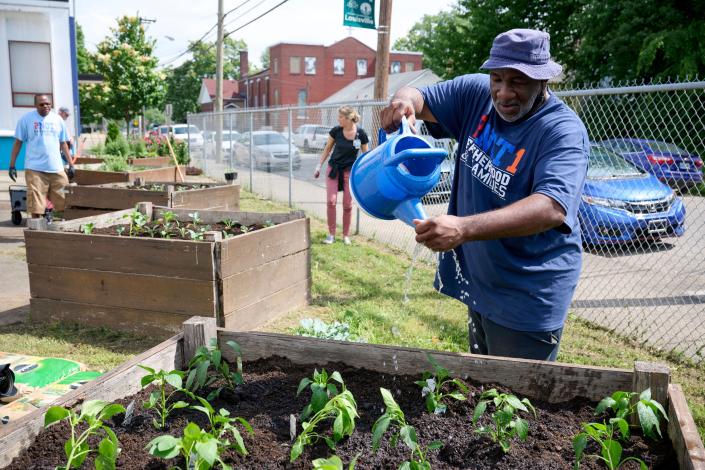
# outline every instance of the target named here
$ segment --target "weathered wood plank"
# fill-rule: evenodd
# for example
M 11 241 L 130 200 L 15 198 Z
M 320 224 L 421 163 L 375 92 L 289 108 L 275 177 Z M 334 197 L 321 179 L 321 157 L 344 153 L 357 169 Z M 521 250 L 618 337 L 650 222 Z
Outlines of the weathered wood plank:
M 79 323 L 85 326 L 106 327 L 114 330 L 153 336 L 157 338 L 180 331 L 182 322 L 190 316 L 160 311 L 89 304 L 42 298 L 30 298 L 30 317 L 33 321 L 46 322 L 58 322 Z
M 80 185 L 96 185 L 112 183 L 133 182 L 140 177 L 144 182 L 155 181 L 183 181 L 177 172 L 175 167 L 162 167 L 143 170 L 124 172 L 112 172 L 82 169 L 76 169 L 75 172 L 74 182 Z
M 304 212 L 298 211 L 293 211 L 289 213 L 270 213 L 252 212 L 230 211 L 217 211 L 216 210 L 199 213 L 204 224 L 211 224 L 218 223 L 226 219 L 231 219 L 249 225 L 259 223 L 263 224 L 268 221 L 275 224 L 279 224 L 293 220 L 305 218 Z M 189 214 L 195 211 L 191 209 L 155 207 L 155 217 L 161 217 L 161 213 L 166 210 L 173 211 L 179 221 L 189 221 L 193 220 Z
M 223 307 L 225 312 L 232 311 L 242 306 L 250 305 L 274 293 L 286 288 L 292 284 L 310 278 L 310 271 L 308 263 L 308 251 L 306 250 L 274 260 L 228 277 L 223 279 Z
M 229 330 L 240 331 L 247 331 L 259 328 L 278 317 L 282 314 L 296 309 L 304 307 L 310 303 L 310 288 L 311 278 L 298 282 L 286 288 L 259 299 L 254 303 L 237 309 L 226 314 L 224 318 L 223 326 Z
M 129 273 L 157 275 L 188 279 L 213 280 L 213 245 L 209 243 L 178 240 L 169 240 L 101 235 L 87 235 L 79 233 L 38 231 L 27 230 L 25 234 L 26 251 L 28 264 Z
M 199 317 L 192 317 L 183 323 L 183 333 L 184 339 L 182 364 L 188 364 L 195 355 L 197 350 L 203 346 L 207 347 L 211 344 L 211 339 L 216 338 L 216 325 L 215 318 Z
M 285 256 L 309 249 L 310 245 L 310 238 L 309 219 L 298 219 L 224 240 L 222 246 L 222 270 L 224 278 Z M 260 256 L 251 256 L 255 252 Z
M 128 160 L 128 164 L 139 167 L 163 167 L 170 166 L 172 162 L 171 157 L 146 157 L 142 158 L 134 157 L 130 157 Z
M 232 338 L 241 346 L 244 360 L 248 361 L 278 355 L 288 358 L 296 363 L 323 365 L 328 362 L 340 361 L 352 366 L 390 374 L 407 374 L 416 375 L 430 368 L 426 355 L 430 353 L 439 364 L 448 369 L 454 376 L 471 379 L 484 383 L 496 383 L 504 385 L 521 395 L 550 402 L 560 402 L 579 397 L 597 401 L 617 390 L 628 390 L 632 383 L 632 372 L 628 370 L 571 365 L 559 363 L 445 352 L 381 345 L 332 341 L 278 334 L 253 332 L 241 333 L 219 330 L 219 345 Z M 221 348 L 226 358 L 233 360 L 233 355 L 225 348 Z
M 73 407 L 83 401 L 97 399 L 111 401 L 128 396 L 141 390 L 140 379 L 146 372 L 137 366 L 141 364 L 157 369 L 172 370 L 176 368 L 181 368 L 182 347 L 183 343 L 181 332 L 166 341 L 126 362 L 113 370 L 75 390 L 59 398 L 50 404 L 34 411 L 29 414 L 5 427 L 0 427 L 0 468 L 8 465 L 23 449 L 27 447 L 42 428 L 46 411 L 51 406 Z
M 140 202 L 147 201 L 151 202 L 156 205 L 167 206 L 169 202 L 168 194 L 166 190 L 162 191 L 153 191 L 104 186 L 70 186 L 66 197 L 66 203 L 67 207 L 77 207 L 97 209 L 110 209 L 117 210 L 133 208 Z
M 73 220 L 77 219 L 82 218 L 92 217 L 105 214 L 111 212 L 115 211 L 112 209 L 96 209 L 77 207 L 71 207 L 67 206 L 63 212 L 63 220 Z
M 685 396 L 680 385 L 671 383 L 668 387 L 668 414 L 669 418 L 668 427 L 668 435 L 672 443 L 677 456 L 680 470 L 705 470 L 705 448 L 702 441 L 699 436 L 698 429 L 689 410 Z
M 172 196 L 172 201 L 169 207 L 180 208 L 194 208 L 208 210 L 236 211 L 239 209 L 240 189 L 240 185 L 222 185 L 199 189 L 192 189 L 185 191 L 175 191 Z
M 126 217 L 133 211 L 129 208 L 128 210 L 124 210 L 112 212 L 101 215 L 66 221 L 54 222 L 47 227 L 47 230 L 59 232 L 60 231 L 67 231 L 80 230 L 81 226 L 87 223 L 93 223 L 95 228 L 103 228 L 118 224 L 123 224 L 127 221 Z
M 215 301 L 212 281 L 207 281 L 130 273 L 124 273 L 28 264 L 31 297 L 44 298 L 96 305 L 131 308 L 189 315 L 200 315 L 207 316 L 214 315 Z

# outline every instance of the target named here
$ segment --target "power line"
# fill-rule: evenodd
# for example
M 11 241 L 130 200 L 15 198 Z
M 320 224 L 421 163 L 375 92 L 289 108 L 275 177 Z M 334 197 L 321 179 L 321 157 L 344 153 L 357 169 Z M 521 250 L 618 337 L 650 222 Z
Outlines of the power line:
M 188 48 L 181 53 L 161 64 L 162 68 L 174 62 L 181 57 L 192 51 L 198 45 L 217 27 L 218 23 L 217 21 L 211 28 L 198 39 L 190 44 Z M 244 0 L 242 3 L 227 11 L 223 16 L 224 17 L 233 12 L 237 10 L 248 3 L 253 0 Z
M 223 35 L 226 37 L 242 29 L 250 24 L 266 15 L 289 1 L 290 0 L 283 0 L 278 4 L 257 17 L 241 26 Z

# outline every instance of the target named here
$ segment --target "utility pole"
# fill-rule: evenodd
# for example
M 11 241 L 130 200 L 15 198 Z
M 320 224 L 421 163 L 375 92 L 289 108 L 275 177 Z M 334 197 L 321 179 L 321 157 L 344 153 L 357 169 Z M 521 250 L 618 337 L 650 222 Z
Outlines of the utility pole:
M 380 13 L 378 29 L 378 36 L 375 75 L 374 100 L 386 100 L 388 93 L 389 60 L 392 0 L 380 0 Z
M 220 163 L 222 155 L 222 123 L 223 101 L 223 73 L 224 23 L 224 0 L 218 0 L 218 22 L 217 33 L 216 56 L 216 85 L 215 108 L 215 112 L 218 113 L 216 119 L 216 161 Z

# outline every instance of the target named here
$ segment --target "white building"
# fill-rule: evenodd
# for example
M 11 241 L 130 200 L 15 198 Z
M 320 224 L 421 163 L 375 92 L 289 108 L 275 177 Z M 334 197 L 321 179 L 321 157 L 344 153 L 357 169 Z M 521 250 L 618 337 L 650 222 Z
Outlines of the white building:
M 52 96 L 55 111 L 62 105 L 74 110 L 68 124 L 75 130 L 73 119 L 78 115 L 78 92 L 75 35 L 75 24 L 73 12 L 73 0 L 0 0 L 0 171 L 8 168 L 15 126 L 20 117 L 34 108 L 33 99 L 38 92 Z M 23 168 L 24 158 L 19 158 L 18 169 Z

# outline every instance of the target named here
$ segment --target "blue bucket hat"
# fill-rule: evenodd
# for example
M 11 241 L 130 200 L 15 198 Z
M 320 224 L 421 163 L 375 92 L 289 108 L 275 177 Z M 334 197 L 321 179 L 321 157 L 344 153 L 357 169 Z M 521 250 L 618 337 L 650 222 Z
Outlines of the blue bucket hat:
M 550 59 L 550 35 L 544 32 L 530 29 L 514 29 L 497 35 L 492 45 L 489 58 L 480 68 L 488 70 L 506 68 L 515 69 L 536 80 L 548 80 L 557 76 L 561 73 L 563 67 Z

